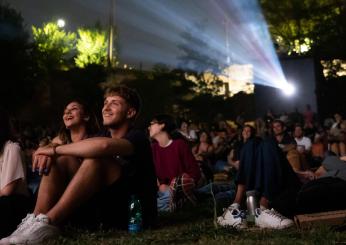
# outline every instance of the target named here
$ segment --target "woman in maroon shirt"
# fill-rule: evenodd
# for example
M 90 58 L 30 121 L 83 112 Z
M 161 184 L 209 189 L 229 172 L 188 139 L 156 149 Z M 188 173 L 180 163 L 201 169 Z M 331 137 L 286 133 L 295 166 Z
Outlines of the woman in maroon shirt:
M 181 207 L 185 200 L 189 200 L 194 203 L 195 199 L 193 195 L 193 191 L 201 176 L 201 172 L 198 164 L 193 155 L 189 146 L 185 140 L 181 139 L 172 139 L 172 133 L 177 129 L 173 117 L 163 114 L 154 117 L 150 124 L 149 129 L 150 136 L 154 141 L 152 144 L 152 152 L 158 180 L 159 193 L 158 204 L 158 211 L 174 211 L 177 207 Z

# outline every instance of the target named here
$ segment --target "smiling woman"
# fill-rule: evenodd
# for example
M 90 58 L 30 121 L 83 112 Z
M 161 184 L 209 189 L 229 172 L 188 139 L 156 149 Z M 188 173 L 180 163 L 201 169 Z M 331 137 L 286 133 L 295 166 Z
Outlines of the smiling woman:
M 63 117 L 63 124 L 61 128 L 57 137 L 53 139 L 52 143 L 60 145 L 62 144 L 66 144 L 78 141 L 89 137 L 97 133 L 100 129 L 99 124 L 95 115 L 89 108 L 86 103 L 78 99 L 75 99 L 68 103 L 64 110 Z

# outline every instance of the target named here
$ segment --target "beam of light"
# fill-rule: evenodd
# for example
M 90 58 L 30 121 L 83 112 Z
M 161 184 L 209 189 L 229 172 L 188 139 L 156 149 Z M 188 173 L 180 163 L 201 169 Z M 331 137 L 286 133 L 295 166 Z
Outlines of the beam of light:
M 179 58 L 183 55 L 179 45 L 190 45 L 190 49 L 201 56 L 217 61 L 222 65 L 227 65 L 227 63 L 253 66 L 255 83 L 278 88 L 284 87 L 287 83 L 277 56 L 264 18 L 257 0 L 242 0 L 216 1 L 210 0 L 166 1 L 148 0 L 144 1 L 126 0 L 116 0 L 116 23 L 118 27 L 120 43 L 120 56 L 128 63 L 136 64 L 140 63 L 147 64 L 164 63 L 172 67 L 177 67 L 180 62 Z M 183 34 L 189 33 L 197 42 L 206 43 L 208 46 L 189 44 Z M 187 63 L 185 68 L 200 70 Z M 202 28 L 198 28 L 196 23 L 201 24 Z

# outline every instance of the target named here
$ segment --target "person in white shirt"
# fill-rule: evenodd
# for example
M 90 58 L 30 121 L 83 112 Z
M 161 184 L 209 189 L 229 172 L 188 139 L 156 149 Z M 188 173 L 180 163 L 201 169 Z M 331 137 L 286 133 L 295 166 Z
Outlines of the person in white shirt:
M 0 237 L 8 235 L 15 229 L 17 225 L 25 215 L 31 209 L 31 199 L 26 182 L 26 173 L 24 163 L 22 157 L 22 152 L 20 146 L 13 139 L 8 114 L 4 111 L 0 110 L 0 185 Z
M 310 152 L 312 144 L 310 138 L 304 136 L 304 132 L 302 126 L 300 125 L 296 125 L 294 129 L 294 136 L 295 140 L 297 143 L 297 150 L 301 153 L 306 153 Z

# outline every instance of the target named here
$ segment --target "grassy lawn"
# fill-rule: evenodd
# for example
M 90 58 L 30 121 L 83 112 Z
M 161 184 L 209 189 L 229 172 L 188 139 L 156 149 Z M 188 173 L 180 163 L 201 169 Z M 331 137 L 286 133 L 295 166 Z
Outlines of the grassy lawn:
M 211 200 L 207 200 L 197 207 L 186 207 L 182 210 L 174 214 L 166 214 L 160 215 L 159 226 L 156 230 L 149 230 L 133 235 L 123 231 L 105 231 L 89 232 L 72 228 L 68 228 L 65 232 L 63 237 L 51 241 L 47 244 L 165 244 L 262 244 L 333 244 L 337 245 L 346 244 L 346 227 L 318 227 L 307 230 L 300 230 L 294 227 L 289 229 L 279 231 L 275 230 L 267 230 L 251 229 L 238 231 L 234 229 L 228 229 L 220 227 L 215 227 L 213 223 L 213 204 Z M 222 212 L 220 207 L 218 213 Z

